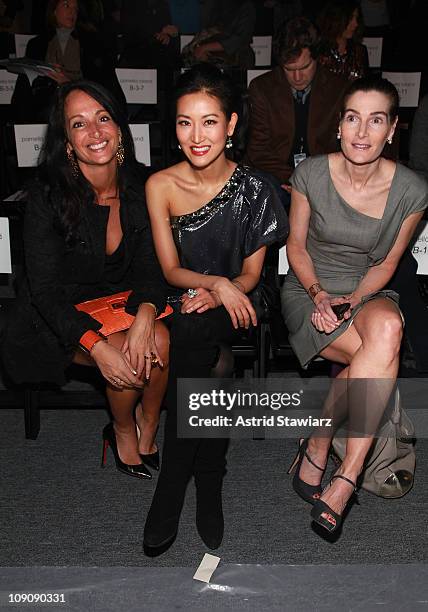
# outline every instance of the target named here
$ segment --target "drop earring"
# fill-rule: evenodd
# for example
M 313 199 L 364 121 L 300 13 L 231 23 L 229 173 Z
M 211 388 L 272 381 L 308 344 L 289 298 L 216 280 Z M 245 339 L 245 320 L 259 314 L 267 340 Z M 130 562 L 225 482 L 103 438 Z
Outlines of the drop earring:
M 392 143 L 392 137 L 388 137 L 390 138 L 387 138 L 387 142 L 390 146 Z
M 123 145 L 122 140 L 121 132 L 119 130 L 119 142 L 118 147 L 116 153 L 117 162 L 120 167 L 123 163 L 125 158 L 125 153 Z
M 229 149 L 233 147 L 233 144 L 231 136 L 228 136 L 226 142 L 225 146 L 228 150 Z
M 337 140 L 340 140 L 341 138 L 341 134 L 340 130 L 338 131 L 336 136 Z
M 67 149 L 66 153 L 69 163 L 70 164 L 73 177 L 76 178 L 79 176 L 80 170 L 73 149 Z
M 182 148 L 180 144 L 178 144 L 177 147 L 181 152 Z

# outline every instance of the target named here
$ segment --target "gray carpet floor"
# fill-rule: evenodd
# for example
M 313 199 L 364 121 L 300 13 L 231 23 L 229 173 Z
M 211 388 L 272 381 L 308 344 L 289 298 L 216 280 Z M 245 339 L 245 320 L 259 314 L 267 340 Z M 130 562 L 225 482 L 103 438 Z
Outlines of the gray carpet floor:
M 24 438 L 22 409 L 0 409 L 0 455 L 1 477 L 0 566 L 149 566 L 154 568 L 163 566 L 196 567 L 206 550 L 197 533 L 194 521 L 195 509 L 194 484 L 190 484 L 176 542 L 164 555 L 155 559 L 145 557 L 142 548 L 143 525 L 157 480 L 140 481 L 117 472 L 110 453 L 107 469 L 100 469 L 102 427 L 108 421 L 104 410 L 74 409 L 43 410 L 41 416 L 42 425 L 38 440 L 31 441 Z M 228 455 L 228 472 L 224 484 L 225 538 L 216 554 L 227 564 L 391 564 L 428 562 L 427 516 L 428 500 L 428 440 L 420 440 L 417 447 L 418 463 L 414 489 L 401 500 L 383 500 L 364 492 L 360 493 L 360 504 L 352 507 L 340 538 L 333 543 L 321 538 L 310 526 L 309 507 L 294 494 L 286 470 L 296 450 L 296 442 L 292 440 L 233 440 Z

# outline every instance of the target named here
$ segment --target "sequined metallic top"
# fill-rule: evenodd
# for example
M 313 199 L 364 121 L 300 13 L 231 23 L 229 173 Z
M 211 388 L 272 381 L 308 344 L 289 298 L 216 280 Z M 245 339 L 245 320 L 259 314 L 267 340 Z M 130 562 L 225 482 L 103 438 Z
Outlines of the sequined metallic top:
M 263 246 L 278 242 L 284 245 L 288 230 L 288 219 L 278 195 L 268 180 L 250 168 L 238 165 L 230 178 L 217 195 L 210 201 L 192 213 L 171 217 L 171 226 L 181 265 L 186 268 L 199 273 L 223 276 L 233 279 L 241 273 L 243 260 Z
M 351 81 L 364 76 L 368 73 L 369 66 L 368 63 L 368 53 L 366 48 L 363 44 L 355 43 L 350 40 L 345 54 L 340 54 L 337 48 L 328 48 L 318 56 L 318 62 L 332 72 L 343 76 Z

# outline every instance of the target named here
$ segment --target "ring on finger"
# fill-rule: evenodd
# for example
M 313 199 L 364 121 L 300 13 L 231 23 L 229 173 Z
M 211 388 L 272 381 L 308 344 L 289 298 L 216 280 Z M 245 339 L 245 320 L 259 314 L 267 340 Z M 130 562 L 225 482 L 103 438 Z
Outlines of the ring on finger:
M 159 359 L 157 357 L 154 353 L 151 353 L 151 362 L 152 366 L 154 366 L 159 363 Z

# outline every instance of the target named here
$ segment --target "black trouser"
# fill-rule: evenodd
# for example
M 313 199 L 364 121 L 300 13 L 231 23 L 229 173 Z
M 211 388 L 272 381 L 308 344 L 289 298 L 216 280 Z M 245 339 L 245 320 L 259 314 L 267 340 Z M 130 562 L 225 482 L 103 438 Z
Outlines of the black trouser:
M 194 475 L 198 494 L 197 499 L 198 505 L 208 501 L 210 505 L 221 500 L 221 488 L 226 462 L 227 439 L 217 438 L 204 439 L 196 438 L 178 438 L 177 433 L 177 379 L 182 378 L 209 378 L 219 356 L 219 345 L 233 342 L 234 337 L 243 332 L 235 332 L 229 316 L 223 306 L 200 314 L 181 315 L 177 312 L 169 323 L 171 334 L 170 369 L 167 396 L 167 413 L 164 444 L 161 469 L 156 489 L 146 522 L 145 537 L 152 541 L 161 541 L 169 538 L 176 529 L 186 490 L 190 477 Z
M 237 331 L 233 328 L 229 314 L 222 306 L 201 314 L 175 314 L 171 322 L 170 370 L 167 397 L 167 415 L 165 429 L 165 439 L 162 464 L 162 470 L 177 470 L 178 466 L 189 478 L 192 473 L 196 475 L 202 471 L 224 473 L 227 440 L 219 438 L 202 439 L 198 438 L 177 438 L 177 379 L 182 378 L 209 378 L 219 356 L 219 345 L 230 344 L 243 331 Z

